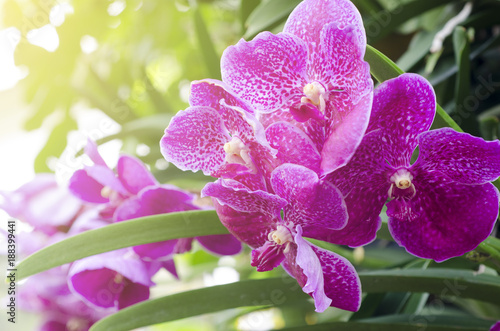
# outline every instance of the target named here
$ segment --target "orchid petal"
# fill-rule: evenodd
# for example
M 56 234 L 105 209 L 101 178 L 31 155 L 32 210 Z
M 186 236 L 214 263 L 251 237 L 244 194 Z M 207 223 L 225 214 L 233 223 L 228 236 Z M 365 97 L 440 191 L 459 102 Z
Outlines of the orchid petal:
M 262 247 L 268 239 L 268 234 L 276 229 L 276 221 L 270 218 L 269 216 L 259 212 L 245 212 L 237 211 L 227 205 L 220 204 L 216 198 L 212 198 L 217 213 L 221 222 L 236 238 L 253 248 Z
M 305 0 L 298 5 L 291 13 L 284 27 L 284 32 L 293 34 L 304 40 L 310 46 L 310 52 L 315 52 L 321 41 L 320 35 L 323 27 L 331 23 L 337 23 L 341 29 L 352 24 L 359 45 L 366 46 L 366 39 L 365 32 L 361 16 L 357 9 L 350 0 L 332 0 L 328 1 L 316 0 Z
M 353 247 L 366 244 L 374 240 L 381 223 L 379 215 L 388 197 L 388 192 L 391 185 L 385 175 L 390 170 L 382 158 L 385 146 L 378 135 L 380 131 L 373 131 L 365 137 L 348 164 L 327 175 L 326 180 L 337 186 L 344 195 L 349 217 L 346 227 L 340 230 L 332 230 L 324 231 L 317 239 L 338 244 L 348 245 Z
M 302 238 L 302 230 L 299 224 L 297 227 L 297 232 L 294 239 L 297 246 L 296 263 L 301 269 L 306 279 L 305 283 L 302 287 L 304 292 L 310 294 L 314 299 L 316 310 L 316 312 L 323 312 L 331 305 L 332 301 L 325 293 L 323 268 L 317 255 L 312 248 L 311 245 Z
M 466 133 L 459 133 L 450 128 L 443 128 L 423 133 L 419 136 L 419 158 L 417 162 L 430 171 L 437 171 L 449 177 L 454 181 L 464 184 L 482 184 L 496 180 L 500 175 L 500 143 L 498 140 L 489 142 Z
M 328 136 L 324 143 L 321 153 L 322 158 L 321 165 L 321 174 L 326 175 L 343 166 L 350 160 L 362 140 L 370 119 L 370 113 L 373 94 L 367 94 L 355 105 L 350 109 L 348 105 L 344 106 L 342 111 L 338 111 L 336 114 L 332 114 L 333 117 L 330 122 L 330 127 L 328 131 Z M 343 100 L 339 98 L 333 98 L 332 105 L 337 104 Z
M 209 175 L 223 165 L 225 161 L 225 156 L 224 145 L 232 139 L 224 125 L 222 117 L 212 108 L 198 106 L 194 106 L 178 113 L 173 117 L 160 142 L 161 151 L 166 160 L 173 163 L 179 168 L 183 170 L 190 170 L 195 171 L 202 170 L 205 175 Z
M 347 221 L 347 210 L 341 193 L 336 187 L 329 183 L 319 179 L 317 174 L 311 170 L 299 165 L 291 164 L 284 164 L 275 169 L 271 177 L 271 181 L 273 188 L 278 195 L 290 203 L 284 207 L 284 218 L 286 224 L 302 225 L 306 236 L 314 238 L 318 235 L 325 229 L 339 229 L 345 226 Z
M 252 105 L 257 111 L 265 113 L 277 110 L 285 105 L 291 98 L 298 98 L 299 102 L 305 83 L 305 76 L 307 53 L 307 48 L 303 41 L 291 35 L 285 34 L 274 35 L 268 32 L 262 32 L 249 42 L 241 40 L 234 46 L 228 47 L 224 52 L 221 59 L 222 80 L 244 100 Z
M 413 152 L 417 145 L 417 137 L 423 132 L 427 131 L 431 126 L 435 113 L 436 106 L 435 95 L 432 87 L 429 82 L 422 77 L 416 74 L 404 74 L 396 78 L 386 81 L 378 86 L 375 90 L 372 112 L 369 125 L 366 132 L 368 133 L 376 130 L 380 130 L 381 139 L 385 142 L 387 148 L 384 152 L 384 156 L 389 163 L 395 168 L 402 166 L 408 166 Z
M 101 193 L 104 186 L 92 177 L 88 175 L 86 171 L 82 169 L 75 171 L 70 179 L 69 184 L 69 189 L 73 195 L 84 201 L 94 203 L 105 203 L 109 201 L 109 198 L 103 197 Z
M 199 243 L 207 250 L 218 255 L 233 255 L 237 254 L 241 252 L 242 248 L 241 242 L 234 237 L 235 236 L 228 234 L 230 235 L 215 235 L 196 237 Z
M 148 186 L 157 185 L 158 183 L 152 174 L 148 170 L 143 163 L 139 160 L 133 157 L 126 155 L 122 155 L 119 159 L 117 165 L 117 171 L 118 177 L 121 181 L 124 187 L 132 194 L 138 194 L 140 190 Z
M 137 303 L 148 299 L 150 295 L 150 291 L 149 287 L 141 284 L 131 283 L 125 286 L 121 292 L 118 299 L 118 309 L 122 309 Z
M 336 93 L 348 94 L 352 104 L 358 103 L 360 98 L 373 91 L 373 82 L 370 75 L 370 68 L 368 63 L 363 60 L 365 45 L 359 44 L 356 38 L 355 31 L 351 26 L 342 29 L 335 23 L 331 23 L 323 28 L 321 32 L 321 37 L 320 52 L 312 54 L 311 61 L 308 66 L 308 70 L 309 78 L 323 82 L 330 92 L 330 97 L 335 98 Z
M 281 210 L 287 203 L 287 201 L 276 195 L 263 191 L 251 191 L 242 184 L 231 179 L 223 180 L 218 179 L 216 182 L 207 184 L 202 191 L 202 197 L 206 196 L 210 196 L 216 199 L 220 204 L 227 205 L 237 211 L 249 213 L 257 212 L 267 216 L 271 219 L 280 219 L 280 214 Z
M 278 150 L 277 159 L 282 163 L 292 163 L 302 165 L 318 173 L 319 173 L 319 165 L 321 161 L 321 157 L 312 140 L 302 131 L 296 127 L 286 122 L 278 122 L 269 126 L 266 131 L 267 138 L 269 141 L 272 147 Z M 300 145 L 300 149 L 296 147 Z

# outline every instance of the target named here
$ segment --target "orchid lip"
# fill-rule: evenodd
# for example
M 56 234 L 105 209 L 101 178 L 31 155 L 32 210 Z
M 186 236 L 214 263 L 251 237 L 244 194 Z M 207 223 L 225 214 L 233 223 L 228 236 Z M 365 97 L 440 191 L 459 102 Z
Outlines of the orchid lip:
M 391 183 L 391 187 L 389 188 L 388 195 L 390 199 L 397 198 L 411 199 L 415 196 L 416 192 L 415 187 L 413 183 L 414 176 L 412 174 L 407 168 L 401 168 L 394 172 L 389 179 Z
M 226 161 L 229 163 L 234 163 L 243 165 L 247 167 L 252 173 L 256 173 L 257 171 L 256 167 L 249 154 L 249 148 L 237 137 L 233 136 L 229 142 L 225 143 L 223 148 L 226 154 Z
M 320 112 L 325 113 L 326 103 L 328 99 L 328 93 L 323 85 L 316 81 L 314 81 L 305 85 L 303 89 L 305 96 L 301 98 L 301 104 L 305 104 L 309 103 L 317 107 Z

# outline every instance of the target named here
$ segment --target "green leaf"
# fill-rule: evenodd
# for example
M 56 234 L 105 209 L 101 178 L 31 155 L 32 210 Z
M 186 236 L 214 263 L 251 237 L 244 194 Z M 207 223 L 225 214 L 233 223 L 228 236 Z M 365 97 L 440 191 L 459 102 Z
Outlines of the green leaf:
M 470 93 L 471 70 L 469 57 L 470 55 L 470 45 L 466 29 L 459 26 L 454 29 L 453 36 L 453 44 L 456 64 L 458 68 L 455 84 L 455 113 L 459 116 L 464 111 L 465 101 L 466 98 Z M 470 117 L 467 121 L 463 121 L 462 125 L 466 131 L 477 135 L 478 132 L 477 127 L 477 121 L 475 120 L 475 116 L 467 116 Z
M 382 82 L 389 79 L 394 78 L 404 73 L 395 63 L 382 53 L 371 46 L 367 44 L 365 59 L 370 65 L 370 72 L 375 78 L 378 82 Z M 464 132 L 447 113 L 437 104 L 437 116 L 435 120 L 440 119 L 440 126 L 448 126 L 459 132 Z
M 438 325 L 416 324 L 412 325 L 408 323 L 412 316 L 406 316 L 407 318 L 406 322 L 396 323 L 391 323 L 365 322 L 361 321 L 357 322 L 337 322 L 320 324 L 309 326 L 305 326 L 279 329 L 282 331 L 329 331 L 333 330 L 338 331 L 385 331 L 389 330 L 394 331 L 423 331 L 421 330 L 430 331 L 485 331 L 484 327 L 473 327 L 451 326 Z M 428 317 L 433 319 L 433 316 Z
M 287 18 L 292 11 L 302 0 L 270 0 L 261 3 L 250 15 L 246 23 L 247 29 L 244 38 L 248 39 L 254 36 L 261 31 L 268 30 L 282 22 Z
M 43 271 L 86 257 L 126 247 L 181 238 L 221 234 L 228 234 L 227 230 L 220 222 L 215 211 L 210 210 L 192 211 L 154 215 L 112 224 L 104 227 L 84 232 L 49 246 L 27 257 L 17 267 L 18 280 Z
M 145 326 L 218 311 L 225 309 L 248 306 L 268 306 L 279 305 L 309 298 L 302 291 L 294 279 L 285 276 L 280 278 L 243 281 L 236 283 L 211 287 L 175 294 L 160 298 L 142 302 L 122 310 L 96 323 L 90 330 L 95 331 L 105 330 L 110 331 L 128 330 Z M 497 303 L 500 292 L 500 283 L 497 276 L 478 274 L 468 270 L 431 269 L 425 270 L 405 269 L 403 270 L 385 270 L 359 274 L 364 292 L 370 293 L 393 292 L 427 292 L 442 296 L 456 295 L 465 298 L 472 298 L 494 303 Z M 414 330 L 406 324 L 398 328 L 382 328 L 377 324 L 372 326 L 374 330 Z M 358 323 L 347 323 L 350 331 Z M 461 330 L 448 327 L 434 330 Z M 365 324 L 358 330 L 371 330 Z
M 215 79 L 221 79 L 220 64 L 220 58 L 216 51 L 214 44 L 211 37 L 209 33 L 204 19 L 200 11 L 199 6 L 194 6 L 194 19 L 197 38 L 198 38 L 199 48 L 203 53 L 203 59 L 208 72 L 209 76 Z
M 143 302 L 124 309 L 108 317 L 101 320 L 91 327 L 92 331 L 104 330 L 108 331 L 129 330 L 145 326 L 218 311 L 231 308 L 250 306 L 271 306 L 289 303 L 299 300 L 304 300 L 308 297 L 297 284 L 295 280 L 287 276 L 283 278 L 255 280 L 248 280 L 230 284 L 210 287 L 179 293 L 164 297 Z
M 371 293 L 390 292 L 426 292 L 442 296 L 459 296 L 465 298 L 472 298 L 484 301 L 498 304 L 498 297 L 500 297 L 500 283 L 497 276 L 482 274 L 477 274 L 473 271 L 469 270 L 453 270 L 447 269 L 434 268 L 423 270 L 410 269 L 392 270 L 383 270 L 371 272 L 360 273 L 363 291 Z

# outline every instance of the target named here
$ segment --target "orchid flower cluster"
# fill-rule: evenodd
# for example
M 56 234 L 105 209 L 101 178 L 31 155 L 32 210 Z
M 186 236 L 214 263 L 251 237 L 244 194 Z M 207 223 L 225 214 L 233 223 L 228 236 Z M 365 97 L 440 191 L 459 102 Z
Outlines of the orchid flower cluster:
M 84 231 L 139 217 L 166 213 L 201 209 L 195 202 L 195 195 L 171 185 L 161 185 L 138 159 L 127 155 L 121 155 L 117 162 L 116 172 L 109 168 L 99 153 L 95 143 L 89 140 L 84 150 L 93 164 L 75 172 L 71 178 L 67 188 L 58 185 L 54 175 L 44 174 L 13 192 L 0 192 L 4 202 L 0 207 L 12 216 L 33 226 L 33 231 L 21 234 L 21 255 L 26 256 L 46 246 Z M 149 298 L 151 286 L 155 285 L 152 278 L 162 267 L 179 279 L 172 256 L 191 250 L 192 241 L 196 239 L 203 248 L 216 255 L 234 255 L 241 251 L 241 243 L 231 234 L 178 239 L 126 248 L 88 257 L 31 277 L 20 289 L 22 308 L 28 311 L 43 313 L 45 320 L 40 330 L 88 330 L 94 322 L 113 312 Z
M 374 88 L 368 65 L 364 60 L 366 38 L 360 14 L 349 0 L 304 0 L 290 15 L 281 34 L 263 32 L 250 41 L 242 40 L 226 49 L 221 59 L 222 81 L 207 79 L 191 83 L 190 107 L 173 117 L 160 143 L 163 156 L 182 170 L 200 171 L 219 179 L 202 189 L 202 195 L 211 197 L 221 221 L 235 237 L 252 248 L 251 263 L 259 271 L 267 271 L 281 265 L 314 300 L 316 311 L 321 312 L 331 306 L 352 311 L 358 310 L 361 302 L 361 285 L 355 269 L 344 257 L 311 244 L 306 238 L 355 247 L 373 242 L 381 225 L 381 212 L 386 204 L 389 229 L 396 242 L 412 254 L 440 262 L 475 249 L 491 232 L 498 214 L 499 192 L 491 183 L 500 176 L 500 141 L 490 142 L 446 128 L 429 131 L 436 112 L 435 95 L 431 85 L 420 75 L 405 74 L 385 82 Z

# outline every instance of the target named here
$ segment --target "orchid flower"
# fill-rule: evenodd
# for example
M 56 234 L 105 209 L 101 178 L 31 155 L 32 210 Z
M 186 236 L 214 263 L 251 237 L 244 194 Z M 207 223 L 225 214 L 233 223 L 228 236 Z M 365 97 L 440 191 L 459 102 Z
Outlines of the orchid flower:
M 491 142 L 446 128 L 428 131 L 434 118 L 436 106 L 434 92 L 431 85 L 421 76 L 414 74 L 405 74 L 383 83 L 376 89 L 371 119 L 366 135 L 352 159 L 347 165 L 328 176 L 327 180 L 339 187 L 345 197 L 349 215 L 349 224 L 341 231 L 325 231 L 320 239 L 355 246 L 365 244 L 373 240 L 380 225 L 379 215 L 388 198 L 387 213 L 389 217 L 389 229 L 396 242 L 418 257 L 434 259 L 439 262 L 465 253 L 476 248 L 491 232 L 498 214 L 499 195 L 497 190 L 490 182 L 500 177 L 500 144 L 499 140 Z M 418 145 L 418 159 L 412 164 L 411 159 Z
M 330 306 L 355 311 L 359 308 L 361 295 L 359 279 L 352 265 L 343 257 L 310 244 L 303 236 L 315 238 L 325 229 L 339 229 L 345 226 L 347 219 L 347 212 L 340 192 L 332 185 L 318 178 L 315 172 L 300 165 L 284 164 L 274 170 L 271 176 L 272 188 L 275 194 L 260 190 L 253 191 L 244 185 L 232 179 L 220 179 L 213 183 L 208 183 L 201 194 L 212 197 L 222 223 L 238 238 L 253 248 L 251 264 L 259 271 L 271 270 L 281 264 L 289 274 L 296 278 L 303 290 L 314 298 L 316 311 L 321 312 Z
M 263 31 L 251 41 L 240 40 L 235 46 L 230 46 L 224 51 L 221 61 L 222 79 L 234 93 L 249 104 L 259 113 L 266 128 L 274 123 L 285 122 L 292 123 L 303 130 L 315 144 L 317 151 L 321 157 L 320 174 L 325 175 L 346 163 L 360 143 L 369 120 L 373 90 L 373 83 L 370 76 L 368 64 L 363 60 L 366 46 L 366 39 L 361 17 L 355 6 L 349 0 L 305 0 L 294 9 L 285 25 L 284 32 L 276 35 Z

